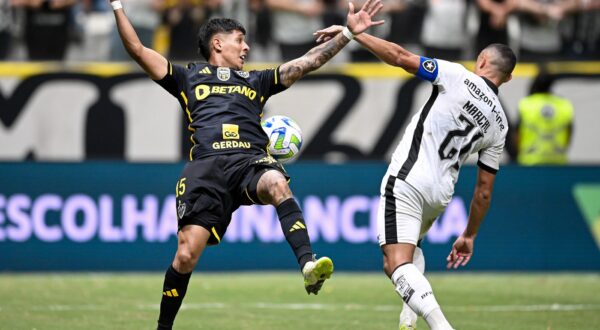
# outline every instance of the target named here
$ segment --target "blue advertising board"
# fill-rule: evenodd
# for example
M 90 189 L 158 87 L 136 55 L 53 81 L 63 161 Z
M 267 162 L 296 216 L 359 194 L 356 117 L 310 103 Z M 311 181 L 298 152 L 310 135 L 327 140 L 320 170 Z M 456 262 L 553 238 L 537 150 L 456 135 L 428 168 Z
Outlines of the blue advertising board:
M 76 270 L 101 271 L 162 270 L 169 266 L 176 249 L 175 185 L 183 164 L 132 164 L 120 162 L 90 162 L 86 163 L 0 163 L 0 271 Z M 504 166 L 498 174 L 490 209 L 475 243 L 475 255 L 466 270 L 600 270 L 600 167 L 551 167 L 531 168 Z M 380 181 L 386 169 L 385 163 L 352 163 L 341 165 L 328 165 L 321 163 L 299 163 L 286 167 L 292 178 L 291 187 L 303 210 L 315 252 L 332 257 L 337 270 L 380 270 L 382 257 L 376 238 L 376 217 Z M 207 249 L 197 267 L 207 270 L 260 270 L 297 269 L 295 259 L 281 232 L 274 208 L 267 206 L 251 206 L 238 209 L 221 244 Z M 453 200 L 431 229 L 423 244 L 428 270 L 442 270 L 452 243 L 465 227 L 477 169 L 467 166 L 462 169 Z

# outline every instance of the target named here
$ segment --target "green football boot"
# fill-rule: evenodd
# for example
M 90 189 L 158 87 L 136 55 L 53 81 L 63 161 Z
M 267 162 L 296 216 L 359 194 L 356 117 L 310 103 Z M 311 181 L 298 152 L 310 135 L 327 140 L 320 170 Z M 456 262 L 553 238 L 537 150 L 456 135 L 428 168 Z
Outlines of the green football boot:
M 316 260 L 313 256 L 313 260 L 306 263 L 303 268 L 302 271 L 304 279 L 305 288 L 308 294 L 312 293 L 317 295 L 323 284 L 325 280 L 330 278 L 333 272 L 334 267 L 331 259 L 327 257 L 322 257 Z

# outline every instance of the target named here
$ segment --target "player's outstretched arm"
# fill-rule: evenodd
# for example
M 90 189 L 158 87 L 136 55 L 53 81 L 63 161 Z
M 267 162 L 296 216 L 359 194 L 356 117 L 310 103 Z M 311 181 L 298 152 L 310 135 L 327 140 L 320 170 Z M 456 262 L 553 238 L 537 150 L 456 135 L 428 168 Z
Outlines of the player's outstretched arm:
M 284 85 L 288 87 L 301 78 L 310 72 L 319 68 L 339 52 L 343 47 L 349 43 L 350 39 L 342 34 L 339 34 L 327 42 L 313 48 L 301 57 L 290 61 L 281 65 L 279 69 L 281 80 Z M 358 35 L 362 33 L 371 26 L 380 25 L 385 21 L 372 21 L 372 17 L 377 14 L 382 7 L 381 0 L 367 0 L 359 11 L 355 13 L 353 4 L 349 1 L 349 10 L 347 18 L 348 32 L 354 35 Z
M 402 68 L 408 72 L 414 74 L 418 71 L 420 63 L 420 57 L 416 55 L 396 44 L 373 36 L 366 33 L 355 36 L 355 40 L 385 63 Z M 326 41 L 339 35 L 342 31 L 343 27 L 336 25 L 320 30 L 314 33 L 317 37 L 317 41 Z
M 454 243 L 451 251 L 447 258 L 447 268 L 452 268 L 456 269 L 460 266 L 464 266 L 470 261 L 473 251 L 474 241 L 480 226 L 485 216 L 490 205 L 495 177 L 495 174 L 487 171 L 479 167 L 477 180 L 473 196 L 471 203 L 467 227 L 463 233 L 457 239 Z
M 168 63 L 166 59 L 157 52 L 144 46 L 139 39 L 133 27 L 127 17 L 121 5 L 120 1 L 116 0 L 111 0 L 111 5 L 115 8 L 114 13 L 117 25 L 117 28 L 123 44 L 128 53 L 152 79 L 157 80 L 162 79 L 167 73 Z

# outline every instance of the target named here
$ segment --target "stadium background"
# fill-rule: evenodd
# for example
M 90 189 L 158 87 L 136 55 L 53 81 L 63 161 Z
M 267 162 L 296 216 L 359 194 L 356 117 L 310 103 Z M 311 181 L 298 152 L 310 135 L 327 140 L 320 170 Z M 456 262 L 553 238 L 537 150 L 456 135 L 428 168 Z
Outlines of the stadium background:
M 0 85 L 3 91 L 0 155 L 4 161 L 0 166 L 0 248 L 9 252 L 0 254 L 0 267 L 4 270 L 162 270 L 176 246 L 173 186 L 189 149 L 189 140 L 177 102 L 129 64 L 86 64 L 59 66 L 52 64 L 6 63 L 0 65 Z M 334 256 L 339 270 L 379 270 L 380 260 L 374 225 L 378 190 L 386 163 L 413 112 L 425 101 L 430 87 L 396 69 L 380 64 L 348 64 L 331 66 L 307 77 L 282 94 L 272 97 L 264 115 L 285 114 L 297 120 L 304 130 L 303 152 L 298 162 L 286 166 L 293 177 L 291 185 L 304 211 L 318 252 Z M 598 213 L 600 209 L 600 151 L 595 128 L 600 119 L 595 107 L 595 94 L 600 88 L 600 64 L 593 62 L 560 63 L 548 67 L 558 78 L 554 85 L 558 94 L 568 95 L 576 110 L 574 135 L 569 157 L 573 165 L 562 167 L 523 168 L 511 163 L 507 154 L 495 188 L 494 200 L 478 241 L 477 255 L 468 270 L 600 270 L 600 238 Z M 202 268 L 210 270 L 261 269 L 295 269 L 271 207 L 244 207 L 237 214 L 222 246 L 211 250 L 203 259 Z M 425 241 L 430 271 L 444 268 L 444 257 L 457 234 L 464 228 L 475 176 L 472 165 L 462 170 L 455 198 Z M 540 69 L 537 64 L 518 64 L 514 81 L 500 90 L 509 118 L 515 118 L 517 104 Z M 352 262 L 355 252 L 364 255 L 366 261 L 359 264 Z M 40 261 L 39 250 L 46 252 Z
M 61 329 L 86 328 L 80 316 L 92 310 L 100 316 L 107 301 L 118 307 L 106 319 L 128 309 L 120 305 L 131 297 L 149 297 L 147 302 L 158 302 L 155 292 L 176 248 L 174 186 L 190 148 L 184 117 L 177 103 L 129 62 L 106 63 L 93 58 L 94 46 L 60 62 L 28 62 L 18 44 L 10 60 L 0 62 L 0 296 L 9 298 L 0 303 L 0 329 Z M 600 58 L 569 57 L 569 61 L 527 62 L 518 64 L 513 81 L 499 90 L 510 123 L 515 124 L 518 101 L 529 93 L 530 83 L 543 71 L 555 76 L 553 91 L 572 100 L 575 110 L 575 129 L 569 154 L 570 165 L 559 167 L 522 167 L 512 162 L 508 150 L 504 156 L 491 207 L 476 244 L 475 257 L 457 279 L 445 271 L 445 258 L 455 237 L 464 229 L 475 178 L 474 158 L 461 172 L 454 199 L 423 242 L 428 271 L 434 272 L 432 283 L 444 306 L 449 306 L 450 315 L 471 312 L 478 303 L 492 309 L 515 305 L 515 310 L 558 310 L 556 317 L 532 315 L 532 322 L 513 325 L 513 329 L 533 329 L 526 324 L 548 325 L 547 329 L 571 329 L 579 318 L 579 329 L 597 329 L 599 300 L 585 295 L 600 287 L 600 147 L 598 129 L 597 95 L 600 90 Z M 304 130 L 304 144 L 300 160 L 286 167 L 292 176 L 291 186 L 304 210 L 316 252 L 333 257 L 340 282 L 332 282 L 330 291 L 319 297 L 325 304 L 343 302 L 339 283 L 368 286 L 378 279 L 384 282 L 374 223 L 380 181 L 391 154 L 412 115 L 428 97 L 431 87 L 397 69 L 378 63 L 351 63 L 347 53 L 269 101 L 264 115 L 285 114 L 295 119 Z M 222 245 L 208 249 L 198 265 L 199 272 L 223 272 L 237 284 L 244 283 L 252 295 L 266 291 L 261 275 L 245 282 L 247 271 L 296 271 L 296 264 L 283 238 L 272 207 L 244 207 L 237 212 Z M 106 274 L 111 292 L 132 271 L 150 271 L 152 284 L 126 297 L 91 298 L 98 305 L 72 309 L 76 315 L 56 313 L 79 303 L 65 299 L 73 289 L 85 291 L 98 283 L 73 284 L 68 280 L 75 276 L 67 272 Z M 244 299 L 232 292 L 216 295 L 202 285 L 198 292 L 185 299 L 193 311 L 195 302 Z M 348 299 L 345 318 L 334 308 L 339 321 L 361 316 L 353 299 Z M 136 329 L 128 318 L 118 326 L 92 323 L 87 329 Z M 533 287 L 548 293 L 549 297 L 528 300 L 518 295 Z M 29 327 L 22 319 L 29 311 L 48 316 L 45 323 L 34 318 Z M 236 328 L 282 329 L 277 323 L 252 324 Z M 501 291 L 515 289 L 499 300 L 488 289 L 497 284 Z M 259 69 L 276 65 L 254 60 L 245 69 Z M 306 302 L 299 291 L 290 293 L 289 303 Z M 157 307 L 153 305 L 141 325 L 155 318 Z M 491 301 L 467 300 L 483 291 Z M 511 272 L 540 275 L 525 281 Z M 273 59 L 266 49 L 254 48 L 263 55 L 257 59 Z M 385 301 L 398 302 L 388 286 Z M 371 324 L 375 306 L 360 324 Z M 99 37 L 95 36 L 76 47 L 85 48 Z M 386 310 L 393 325 L 396 307 Z M 490 330 L 506 322 L 492 319 Z M 135 272 L 133 281 L 149 281 Z M 362 303 L 380 302 L 382 294 Z M 459 328 L 484 329 L 468 323 Z M 34 300 L 46 298 L 43 303 L 29 307 Z M 549 288 L 558 287 L 567 290 L 558 294 Z M 310 321 L 300 313 L 298 324 Z M 469 292 L 463 285 L 465 281 L 475 287 Z M 63 293 L 52 292 L 51 285 L 63 289 Z M 560 281 L 570 277 L 574 283 L 566 285 Z M 157 47 L 166 49 L 158 37 Z M 19 292 L 30 285 L 32 292 Z M 220 285 L 226 291 L 231 281 Z M 268 277 L 276 284 L 280 277 Z M 292 278 L 279 285 L 285 288 Z M 46 303 L 51 307 L 35 310 Z M 471 68 L 473 62 L 461 62 Z M 281 322 L 288 328 L 288 318 Z

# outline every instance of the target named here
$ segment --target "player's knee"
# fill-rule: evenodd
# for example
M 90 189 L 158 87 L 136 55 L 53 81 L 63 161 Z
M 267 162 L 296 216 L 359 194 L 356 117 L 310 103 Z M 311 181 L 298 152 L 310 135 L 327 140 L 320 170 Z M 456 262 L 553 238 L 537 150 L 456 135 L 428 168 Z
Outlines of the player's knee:
M 279 172 L 275 171 L 268 171 L 262 175 L 258 182 L 257 187 L 257 191 L 258 195 L 262 202 L 269 204 L 275 205 L 279 205 L 283 201 L 288 199 L 292 197 L 292 194 L 287 182 L 286 178 Z
M 192 272 L 195 267 L 199 257 L 199 255 L 188 249 L 178 249 L 176 256 L 176 263 L 179 269 L 176 269 L 183 273 L 187 273 Z
M 384 257 L 383 264 L 383 270 L 386 275 L 390 276 L 389 268 L 389 264 L 385 258 Z
M 395 268 L 393 263 L 388 257 L 384 255 L 383 260 L 383 269 L 386 275 L 388 275 L 388 277 L 391 277 L 391 275 L 393 272 L 394 268 Z
M 286 200 L 292 197 L 292 194 L 287 182 L 284 177 L 280 177 L 275 179 L 271 181 L 268 187 L 268 193 L 273 204 L 277 205 Z
M 397 267 L 409 263 L 413 263 L 412 255 L 401 253 L 397 253 L 401 251 L 390 251 L 388 248 L 388 253 L 384 254 L 383 261 L 383 268 L 385 273 L 390 277 Z M 391 252 L 396 252 L 392 254 Z
M 387 258 L 384 258 L 383 265 L 383 269 L 385 273 L 388 277 L 391 277 L 395 267 L 392 264 Z

